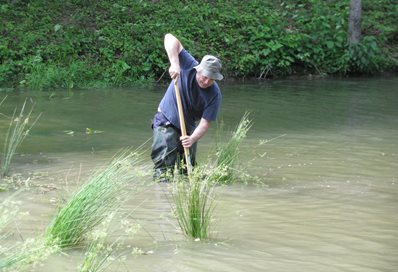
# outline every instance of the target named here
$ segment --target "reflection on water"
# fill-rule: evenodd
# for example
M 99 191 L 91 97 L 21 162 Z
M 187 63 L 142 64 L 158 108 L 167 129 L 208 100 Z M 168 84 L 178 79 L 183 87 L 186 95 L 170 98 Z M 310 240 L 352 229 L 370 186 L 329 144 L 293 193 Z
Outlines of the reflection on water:
M 262 185 L 234 185 L 218 187 L 216 191 L 217 203 L 213 227 L 213 239 L 205 242 L 192 242 L 183 237 L 171 213 L 169 188 L 163 184 L 154 184 L 138 195 L 134 195 L 124 207 L 124 211 L 130 211 L 129 219 L 142 224 L 142 229 L 133 238 L 123 236 L 131 247 L 125 250 L 126 261 L 113 263 L 109 271 L 394 271 L 398 266 L 398 190 L 398 107 L 397 78 L 364 80 L 274 81 L 261 84 L 224 85 L 221 118 L 229 131 L 233 129 L 245 111 L 250 110 L 254 125 L 241 148 L 240 163 L 245 170 L 263 181 Z M 137 146 L 151 138 L 150 120 L 163 92 L 163 88 L 103 91 L 75 91 L 72 96 L 61 93 L 50 99 L 47 93 L 30 93 L 10 94 L 0 110 L 6 114 L 23 103 L 24 97 L 31 97 L 36 102 L 35 111 L 44 113 L 24 144 L 11 169 L 15 181 L 32 186 L 20 196 L 22 210 L 30 213 L 17 221 L 18 230 L 10 226 L 12 234 L 6 241 L 11 244 L 43 232 L 57 208 L 71 193 L 97 169 L 105 164 L 118 149 L 127 146 Z M 53 256 L 35 271 L 76 271 L 83 258 L 82 250 L 74 250 L 65 255 Z M 205 161 L 214 148 L 215 124 L 199 145 L 199 157 Z M 4 118 L 0 118 L 0 135 L 2 140 L 9 122 Z M 134 247 L 140 248 L 145 254 L 131 255 Z M 86 128 L 103 133 L 86 133 Z M 0 193 L 1 200 L 9 193 Z

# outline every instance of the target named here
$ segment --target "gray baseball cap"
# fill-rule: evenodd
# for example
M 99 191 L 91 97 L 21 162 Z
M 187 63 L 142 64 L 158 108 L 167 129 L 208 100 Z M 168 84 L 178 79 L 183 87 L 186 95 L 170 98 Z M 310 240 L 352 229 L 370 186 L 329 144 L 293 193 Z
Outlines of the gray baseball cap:
M 194 67 L 199 73 L 199 71 L 205 76 L 211 79 L 218 80 L 222 80 L 223 76 L 220 72 L 220 71 L 222 67 L 221 61 L 216 57 L 211 55 L 205 55 L 202 59 L 199 65 L 198 65 Z

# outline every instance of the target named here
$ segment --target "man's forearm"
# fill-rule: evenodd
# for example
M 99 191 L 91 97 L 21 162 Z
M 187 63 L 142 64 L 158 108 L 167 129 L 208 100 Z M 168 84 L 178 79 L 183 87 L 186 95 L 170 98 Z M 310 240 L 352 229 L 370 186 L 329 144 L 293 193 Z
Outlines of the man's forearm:
M 200 138 L 204 137 L 203 136 L 208 130 L 210 126 L 210 122 L 202 118 L 199 124 L 190 137 L 191 137 L 194 142 L 197 142 Z

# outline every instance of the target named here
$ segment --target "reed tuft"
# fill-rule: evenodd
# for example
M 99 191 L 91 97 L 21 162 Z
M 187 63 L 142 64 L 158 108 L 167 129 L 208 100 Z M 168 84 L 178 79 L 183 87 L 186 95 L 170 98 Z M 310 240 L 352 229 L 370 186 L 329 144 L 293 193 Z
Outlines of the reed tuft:
M 196 167 L 189 178 L 182 175 L 174 175 L 173 190 L 172 194 L 174 202 L 174 212 L 180 227 L 184 234 L 185 235 L 194 239 L 207 239 L 209 236 L 209 229 L 214 208 L 214 200 L 213 196 L 215 183 L 211 180 L 209 176 L 204 175 L 207 167 Z
M 93 228 L 102 222 L 110 213 L 119 209 L 119 208 L 131 191 L 128 188 L 133 182 L 136 189 L 141 182 L 140 176 L 142 173 L 133 167 L 138 165 L 140 161 L 140 154 L 136 152 L 131 152 L 127 149 L 117 154 L 111 163 L 106 169 L 95 174 L 72 198 L 57 214 L 46 232 L 46 239 L 49 244 L 57 244 L 62 248 L 76 246 L 84 240 L 86 234 L 93 230 Z
M 32 105 L 31 109 L 25 114 L 26 100 L 23 105 L 18 116 L 16 114 L 16 109 L 14 110 L 12 118 L 10 122 L 5 141 L 4 146 L 3 154 L 2 167 L 1 172 L 3 176 L 7 176 L 9 174 L 9 170 L 12 159 L 15 154 L 17 149 L 24 140 L 29 133 L 32 128 L 40 117 L 40 115 L 36 118 L 30 126 L 28 125 L 34 106 Z
M 217 170 L 213 171 L 211 175 L 214 180 L 217 180 L 218 183 L 224 183 L 222 184 L 232 183 L 234 176 L 234 167 L 236 163 L 240 144 L 246 137 L 247 133 L 252 126 L 252 122 L 249 118 L 249 114 L 250 113 L 246 112 L 241 119 L 237 127 L 228 142 L 224 145 L 218 148 L 217 154 L 216 165 Z
M 82 243 L 93 230 L 97 226 L 104 222 L 109 215 L 118 210 L 132 191 L 141 188 L 144 183 L 141 177 L 147 173 L 138 167 L 141 160 L 141 152 L 137 151 L 133 152 L 129 149 L 125 149 L 116 154 L 112 161 L 105 169 L 94 174 L 88 181 L 70 200 L 64 207 L 60 209 L 43 235 L 37 238 L 17 246 L 16 251 L 11 251 L 7 254 L 5 259 L 0 260 L 0 270 L 19 270 L 28 265 L 32 265 L 45 259 L 51 254 L 58 252 L 62 249 L 75 247 Z

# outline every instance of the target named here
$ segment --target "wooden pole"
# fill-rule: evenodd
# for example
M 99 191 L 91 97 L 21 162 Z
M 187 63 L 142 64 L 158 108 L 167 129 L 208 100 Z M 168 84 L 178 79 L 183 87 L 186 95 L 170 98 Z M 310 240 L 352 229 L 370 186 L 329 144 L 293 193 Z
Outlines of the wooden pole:
M 174 81 L 175 92 L 176 96 L 178 110 L 180 125 L 181 130 L 181 134 L 182 136 L 186 136 L 187 135 L 186 130 L 185 121 L 181 99 L 181 97 L 178 84 L 178 76 Z M 192 166 L 190 158 L 190 153 L 189 148 L 184 147 L 184 153 L 187 166 L 188 178 L 191 176 L 192 170 Z

